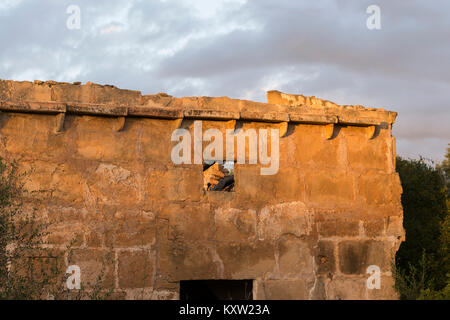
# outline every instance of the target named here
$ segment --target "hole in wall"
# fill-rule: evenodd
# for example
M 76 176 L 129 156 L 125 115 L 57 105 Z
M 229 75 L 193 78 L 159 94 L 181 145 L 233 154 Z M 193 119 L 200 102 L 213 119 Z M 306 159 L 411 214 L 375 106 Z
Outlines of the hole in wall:
M 230 192 L 234 191 L 235 182 L 234 175 L 234 171 L 235 163 L 232 161 L 227 161 L 223 163 L 216 161 L 205 161 L 203 165 L 203 184 L 204 190 L 209 191 L 221 191 Z

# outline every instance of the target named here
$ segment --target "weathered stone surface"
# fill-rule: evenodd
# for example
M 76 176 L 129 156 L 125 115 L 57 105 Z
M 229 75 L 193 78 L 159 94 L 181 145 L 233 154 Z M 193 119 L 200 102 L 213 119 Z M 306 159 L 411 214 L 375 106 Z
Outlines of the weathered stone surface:
M 379 289 L 368 289 L 367 292 L 367 298 L 372 300 L 383 299 L 397 299 L 399 298 L 399 294 L 395 291 L 394 286 L 394 281 L 393 277 L 389 276 L 381 276 L 380 284 L 381 288 Z
M 309 275 L 313 273 L 313 256 L 309 247 L 307 241 L 294 238 L 291 237 L 284 241 L 280 241 L 279 245 L 279 269 L 280 273 L 284 276 Z
M 334 274 L 336 269 L 335 254 L 335 247 L 334 242 L 330 241 L 319 241 L 317 245 L 317 252 L 315 256 L 316 269 L 318 274 Z
M 310 125 L 300 125 L 296 127 L 294 139 L 296 148 L 295 153 L 295 157 L 296 161 L 300 167 L 317 168 L 329 167 L 331 171 L 340 167 L 345 168 L 347 164 L 347 155 L 345 142 L 339 133 L 335 139 L 326 139 L 326 131 L 324 126 Z
M 252 279 L 261 276 L 268 276 L 273 273 L 275 266 L 275 250 L 274 245 L 266 241 L 256 241 L 258 242 L 244 243 L 220 243 L 217 247 L 217 253 L 223 264 L 224 278 L 239 279 Z
M 68 265 L 76 265 L 80 267 L 81 273 L 81 281 L 87 288 L 97 286 L 109 289 L 114 288 L 115 285 L 114 280 L 115 256 L 114 252 L 112 250 L 98 249 L 73 249 L 68 256 Z
M 115 213 L 104 217 L 106 230 L 105 235 L 105 246 L 124 247 L 131 247 L 148 246 L 152 244 L 156 241 L 156 218 L 154 213 L 149 211 L 138 211 L 119 208 Z
M 181 109 L 156 108 L 152 107 L 130 107 L 128 110 L 128 115 L 133 116 L 138 116 L 154 118 L 159 118 L 166 119 L 164 118 L 172 119 L 176 119 L 183 118 L 183 113 Z
M 49 114 L 65 113 L 67 109 L 67 105 L 62 103 L 46 102 L 31 102 L 23 101 L 19 102 L 9 101 L 2 101 L 1 106 L 2 110 L 7 111 L 19 112 L 30 113 L 51 113 Z
M 335 237 L 343 237 L 350 236 L 355 237 L 359 236 L 360 232 L 360 221 L 358 217 L 352 216 L 343 212 L 335 212 L 319 211 L 315 216 L 315 220 L 317 223 L 319 236 L 324 238 Z
M 330 204 L 338 204 L 350 206 L 355 199 L 355 189 L 354 178 L 351 172 L 341 172 L 337 171 L 333 172 L 321 171 L 313 173 L 307 174 L 305 178 L 306 184 L 306 194 L 309 201 L 326 206 Z
M 214 240 L 214 213 L 210 208 L 209 204 L 194 204 L 190 205 L 182 204 L 170 204 L 160 209 L 159 218 L 167 219 L 168 223 L 168 235 L 169 239 L 177 239 L 179 238 L 189 240 Z
M 404 237 L 405 232 L 403 228 L 403 217 L 401 216 L 389 216 L 387 218 L 386 235 L 391 236 Z
M 290 202 L 303 201 L 304 197 L 304 180 L 298 169 L 292 168 L 280 168 L 276 175 L 260 175 L 260 166 L 242 165 L 237 164 L 235 168 L 235 178 L 238 183 L 235 187 L 239 200 L 244 201 L 250 200 L 253 201 L 263 201 L 275 203 L 280 201 L 285 202 Z M 245 185 L 238 182 L 240 181 L 245 181 Z
M 339 244 L 339 267 L 341 272 L 345 274 L 365 274 L 367 269 L 371 265 L 377 265 L 382 271 L 386 271 L 390 264 L 389 256 L 390 252 L 386 247 L 386 243 L 381 241 L 368 240 L 366 241 L 344 241 Z
M 378 173 L 374 171 L 368 171 L 359 177 L 358 181 L 359 191 L 360 196 L 366 200 L 367 204 L 372 205 L 378 205 L 394 203 L 400 203 L 400 199 L 402 190 L 398 174 L 386 174 Z
M 179 299 L 180 280 L 235 279 L 253 279 L 255 299 L 395 299 L 389 262 L 404 238 L 400 182 L 395 170 L 395 141 L 391 134 L 391 128 L 396 116 L 395 112 L 357 106 L 340 106 L 330 101 L 273 91 L 268 93 L 268 103 L 264 103 L 226 98 L 202 97 L 176 98 L 163 93 L 143 96 L 137 91 L 121 90 L 109 85 L 57 83 L 53 81 L 19 82 L 0 80 L 0 158 L 18 161 L 27 193 L 24 197 L 24 214 L 36 213 L 39 219 L 53 223 L 46 238 L 49 248 L 61 250 L 71 243 L 74 252 L 60 263 L 80 265 L 83 283 L 95 282 L 102 269 L 105 277 L 102 287 L 113 287 L 116 299 Z M 255 129 L 258 138 L 261 129 L 279 129 L 279 169 L 274 175 L 261 175 L 261 169 L 267 165 L 248 163 L 249 144 L 245 144 L 246 164 L 234 163 L 234 192 L 204 191 L 203 163 L 175 165 L 171 158 L 171 152 L 176 143 L 170 140 L 175 129 L 185 129 L 191 136 L 190 147 L 194 151 L 194 121 L 202 121 L 202 134 L 212 128 L 223 134 L 230 129 L 235 133 Z M 368 265 L 378 265 L 382 272 L 381 289 L 366 289 Z M 202 141 L 204 149 L 211 141 Z M 268 154 L 273 155 L 269 144 Z
M 308 298 L 307 293 L 306 280 L 266 280 L 264 283 L 265 294 L 265 298 L 271 300 L 304 300 Z
M 383 236 L 385 231 L 386 219 L 384 218 L 377 218 L 375 219 L 366 220 L 363 222 L 364 230 L 364 234 L 369 237 L 374 237 Z
M 275 240 L 286 234 L 293 235 L 299 237 L 309 235 L 312 230 L 312 224 L 311 217 L 304 203 L 300 202 L 291 202 L 262 208 L 258 216 L 258 238 L 262 240 L 267 239 Z
M 243 210 L 231 208 L 226 209 L 220 208 L 215 210 L 215 217 L 214 217 L 216 229 L 216 240 L 221 241 L 247 241 L 256 239 L 257 231 L 257 212 L 254 210 Z
M 51 101 L 51 91 L 50 86 L 46 84 L 42 85 L 35 85 L 30 82 L 23 81 L 21 82 L 13 82 L 12 87 L 10 99 L 13 101 Z
M 151 287 L 153 279 L 153 259 L 149 250 L 141 249 L 134 251 L 119 251 L 118 256 L 118 274 L 119 286 L 122 288 L 142 288 Z
M 358 127 L 348 127 L 342 130 L 345 135 L 346 143 L 352 148 L 348 148 L 348 158 L 349 166 L 357 170 L 377 169 L 388 173 L 390 172 L 392 157 L 390 156 L 391 152 L 391 145 L 387 136 L 389 133 L 387 129 L 377 129 L 377 137 L 383 137 L 380 139 L 378 138 L 368 139 L 365 131 Z
M 194 201 L 199 201 L 202 194 L 203 186 L 203 175 L 201 166 L 190 166 L 188 167 L 173 167 L 169 170 L 165 170 L 161 171 L 157 170 L 151 170 L 147 179 L 147 193 L 150 198 L 155 199 L 162 199 L 172 201 L 183 201 L 187 200 Z
M 367 293 L 366 278 L 362 277 L 356 278 L 344 278 L 340 277 L 330 281 L 327 287 L 327 298 L 334 300 L 362 300 L 367 299 Z
M 223 268 L 222 263 L 216 253 L 215 248 L 213 243 L 209 242 L 192 241 L 179 239 L 172 239 L 174 240 L 165 241 L 160 245 L 160 249 L 158 263 L 158 281 L 168 281 L 173 282 L 183 280 L 190 280 L 213 279 L 220 278 Z

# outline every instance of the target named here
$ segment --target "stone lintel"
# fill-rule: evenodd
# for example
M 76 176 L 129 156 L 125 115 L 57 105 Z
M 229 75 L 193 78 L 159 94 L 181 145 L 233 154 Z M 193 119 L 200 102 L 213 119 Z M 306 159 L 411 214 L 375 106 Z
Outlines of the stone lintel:
M 128 108 L 126 106 L 122 106 L 102 104 L 97 104 L 67 103 L 67 112 L 74 114 L 94 115 L 107 116 L 127 116 L 128 112 Z
M 288 113 L 280 112 L 269 112 L 265 113 L 257 111 L 241 111 L 240 119 L 243 120 L 253 121 L 270 122 L 288 122 L 289 120 L 289 115 Z
M 5 100 L 0 101 L 0 111 L 9 112 L 39 113 L 56 114 L 61 113 L 118 117 L 144 117 L 160 119 L 189 119 L 208 120 L 229 121 L 234 120 L 277 123 L 300 123 L 325 125 L 330 124 L 337 124 L 366 127 L 371 126 L 379 126 L 383 124 L 389 124 L 394 123 L 397 113 L 380 109 L 376 110 L 363 109 L 359 110 L 337 107 L 312 108 L 287 106 L 259 103 L 253 103 L 230 99 L 226 100 L 219 98 L 218 103 L 225 101 L 234 111 L 211 108 L 204 108 L 197 106 L 197 108 L 186 108 L 186 106 L 172 107 L 140 105 L 107 104 L 95 103 L 66 102 L 14 101 Z M 209 103 L 214 107 L 215 98 L 210 98 Z M 239 105 L 239 109 L 234 108 L 237 104 Z
M 360 117 L 343 115 L 339 115 L 338 118 L 338 122 L 339 124 L 356 126 L 362 126 L 366 127 L 367 126 L 377 126 L 381 124 L 381 123 L 380 119 L 376 118 Z
M 134 106 L 128 108 L 128 116 L 139 117 L 157 118 L 166 119 L 178 119 L 183 118 L 183 110 L 179 109 L 167 108 L 160 108 L 140 106 Z
M 191 109 L 189 110 L 185 110 L 184 113 L 184 117 L 190 119 L 202 119 L 223 120 L 237 120 L 241 117 L 239 112 L 217 110 Z
M 278 123 L 285 122 L 315 124 L 338 124 L 358 126 L 377 126 L 386 121 L 395 120 L 395 112 L 392 116 L 390 111 L 385 118 L 385 113 L 376 112 L 373 117 L 364 116 L 360 117 L 352 112 L 347 112 L 343 109 L 335 114 L 302 112 L 297 111 L 285 112 L 270 111 L 266 112 L 244 110 L 240 112 L 208 109 L 191 109 L 185 110 L 177 108 L 173 108 L 138 106 L 130 106 L 103 104 L 44 102 L 29 102 L 7 101 L 0 101 L 0 110 L 7 112 L 42 113 L 53 114 L 64 113 L 73 114 L 124 117 L 128 116 L 167 119 L 180 119 L 219 120 L 223 121 L 238 120 L 261 122 L 269 122 Z
M 64 103 L 48 102 L 28 102 L 6 101 L 0 101 L 0 110 L 8 112 L 13 112 L 36 113 L 44 113 L 51 114 L 62 113 L 66 112 L 66 106 Z
M 332 115 L 310 114 L 294 113 L 290 113 L 290 121 L 296 123 L 318 124 L 334 124 L 338 123 L 338 119 L 337 116 Z

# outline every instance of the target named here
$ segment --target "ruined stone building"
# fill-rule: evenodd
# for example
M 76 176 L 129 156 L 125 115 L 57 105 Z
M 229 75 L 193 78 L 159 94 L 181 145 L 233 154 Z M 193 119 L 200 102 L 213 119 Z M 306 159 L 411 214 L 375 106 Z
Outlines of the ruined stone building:
M 66 257 L 66 265 L 78 265 L 81 269 L 81 281 L 93 281 L 104 265 L 106 286 L 114 287 L 115 298 L 178 299 L 183 289 L 188 298 L 202 290 L 200 284 L 220 297 L 235 297 L 257 299 L 396 299 L 391 271 L 391 262 L 404 236 L 401 200 L 401 185 L 395 169 L 395 140 L 390 133 L 397 113 L 379 109 L 340 105 L 315 98 L 272 91 L 267 93 L 268 103 L 209 97 L 177 98 L 165 94 L 143 95 L 139 92 L 88 83 L 26 82 L 0 81 L 0 158 L 18 161 L 23 170 L 29 172 L 24 178 L 30 204 L 39 205 L 38 214 L 43 220 L 53 221 L 48 239 L 54 248 L 63 248 L 74 239 L 73 255 Z M 176 143 L 171 140 L 174 131 L 180 128 L 193 132 L 196 121 L 202 121 L 202 131 L 215 127 L 225 134 L 226 130 L 277 129 L 279 133 L 279 167 L 276 174 L 264 175 L 259 171 L 265 164 L 238 163 L 235 158 L 232 170 L 213 162 L 175 164 L 170 155 Z M 367 286 L 371 266 L 378 266 L 381 272 L 379 289 Z M 244 295 L 233 287 L 246 286 Z

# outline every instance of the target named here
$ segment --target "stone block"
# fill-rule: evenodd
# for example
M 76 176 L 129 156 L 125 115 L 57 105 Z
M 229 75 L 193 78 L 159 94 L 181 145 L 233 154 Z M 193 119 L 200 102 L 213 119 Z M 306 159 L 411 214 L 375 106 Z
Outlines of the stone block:
M 385 242 L 372 240 L 368 240 L 364 241 L 343 241 L 339 243 L 339 268 L 342 273 L 347 274 L 365 274 L 369 265 L 374 265 L 379 266 L 382 272 L 386 271 L 390 268 L 389 251 Z
M 405 235 L 405 231 L 403 227 L 403 216 L 389 216 L 387 217 L 386 234 L 388 236 L 393 236 L 403 238 Z
M 397 291 L 395 290 L 394 285 L 395 285 L 394 278 L 391 276 L 381 276 L 380 285 L 380 289 L 367 289 L 367 293 L 368 299 L 373 300 L 397 300 L 399 299 L 399 295 Z
M 221 268 L 220 259 L 216 257 L 214 244 L 210 242 L 196 241 L 182 241 L 179 239 L 163 241 L 160 245 L 158 261 L 158 270 L 157 283 L 160 287 L 162 283 L 173 282 L 183 280 L 194 280 L 215 279 L 219 277 Z
M 280 168 L 277 174 L 271 175 L 261 175 L 260 166 L 258 165 L 238 165 L 235 166 L 235 190 L 242 201 L 257 201 L 276 202 L 275 199 L 285 202 L 290 201 L 303 201 L 304 196 L 303 179 L 298 169 L 294 168 Z
M 85 240 L 85 225 L 80 221 L 73 221 L 71 222 L 62 222 L 50 224 L 46 231 L 49 233 L 46 238 L 49 243 L 62 246 L 66 246 L 71 245 L 77 247 L 83 245 Z
M 307 174 L 305 178 L 306 182 L 306 195 L 308 200 L 317 204 L 322 204 L 325 206 L 330 206 L 330 204 L 337 205 L 335 204 L 350 206 L 355 199 L 355 188 L 353 176 L 351 172 L 329 171 L 321 171 Z
M 374 217 L 376 218 L 364 220 L 363 224 L 364 228 L 364 232 L 366 236 L 371 237 L 376 237 L 383 236 L 385 231 L 385 229 L 386 219 L 381 217 Z
M 255 240 L 256 234 L 257 215 L 255 210 L 243 210 L 232 208 L 219 208 L 215 210 L 215 216 L 214 220 L 216 229 L 215 234 L 217 241 L 242 241 Z
M 20 169 L 24 174 L 23 178 L 24 188 L 29 194 L 38 199 L 52 199 L 52 204 L 56 204 L 58 201 L 64 204 L 64 206 L 81 204 L 83 200 L 83 177 L 78 174 L 78 172 L 68 165 L 47 161 L 35 160 L 33 161 L 22 161 Z
M 11 98 L 11 91 L 12 85 L 11 81 L 4 80 L 0 80 L 0 101 L 4 101 L 12 99 Z
M 117 118 L 113 117 L 78 116 L 73 118 L 72 123 L 65 122 L 65 130 L 69 132 L 73 132 L 77 137 L 74 142 L 75 153 L 75 157 L 83 159 L 110 162 L 115 162 L 126 161 L 131 162 L 140 159 L 140 154 L 143 148 L 142 141 L 138 135 L 139 127 L 133 126 L 133 122 L 129 121 L 125 123 L 126 129 L 120 132 L 116 132 L 114 128 L 117 126 Z M 132 143 L 129 141 L 135 141 Z
M 156 218 L 154 212 L 144 211 L 137 209 L 128 209 L 117 208 L 119 209 L 110 216 L 105 216 L 104 220 L 106 225 L 104 230 L 105 231 L 105 245 L 109 247 L 111 246 L 118 247 L 137 247 L 148 246 L 155 242 L 156 230 Z
M 105 86 L 94 84 L 91 85 L 90 99 L 89 103 L 102 103 L 107 104 L 128 105 L 130 104 L 135 105 L 139 105 L 141 100 L 141 92 L 129 90 L 119 89 L 113 86 L 105 85 Z M 88 84 L 84 86 L 89 86 Z
M 398 174 L 385 174 L 373 171 L 369 171 L 359 177 L 358 182 L 360 196 L 365 199 L 367 204 L 372 205 L 378 205 L 397 204 L 401 203 L 401 196 L 402 190 L 400 180 Z
M 154 260 L 150 251 L 146 249 L 138 249 L 131 251 L 119 251 L 118 256 L 118 279 L 120 288 L 144 288 L 151 287 L 153 280 Z
M 306 285 L 306 281 L 301 279 L 296 279 L 294 280 L 268 280 L 264 281 L 264 286 L 265 296 L 267 300 L 304 300 L 308 299 L 307 293 L 308 289 Z
M 123 206 L 138 205 L 143 197 L 142 192 L 144 182 L 139 173 L 135 173 L 124 167 L 110 163 L 100 163 L 92 170 L 86 182 L 83 186 L 85 193 L 94 198 L 97 203 L 120 204 Z
M 80 267 L 81 273 L 81 285 L 86 288 L 91 288 L 95 286 L 102 288 L 112 289 L 115 285 L 114 274 L 115 258 L 113 250 L 97 249 L 75 249 L 68 252 L 68 265 L 76 265 Z
M 332 300 L 363 300 L 367 299 L 366 277 L 352 278 L 338 277 L 340 278 L 335 278 L 330 281 L 327 286 L 327 299 Z
M 313 273 L 313 256 L 311 251 L 307 242 L 303 240 L 299 240 L 292 237 L 279 243 L 279 270 L 282 277 L 288 277 L 302 275 L 308 275 Z
M 159 214 L 159 218 L 168 220 L 168 235 L 169 239 L 201 240 L 214 240 L 214 213 L 210 208 L 209 204 L 180 204 L 172 203 L 162 208 Z
M 66 84 L 62 83 L 58 83 L 52 86 L 52 95 L 55 101 L 68 102 L 90 103 L 91 90 L 91 86 Z
M 318 232 L 320 237 L 343 237 L 350 236 L 352 237 L 359 236 L 359 229 L 360 219 L 353 217 L 353 218 L 348 215 L 344 216 L 337 214 L 321 214 L 320 218 L 316 219 L 318 227 Z
M 294 139 L 296 144 L 295 158 L 300 168 L 344 168 L 346 165 L 346 150 L 344 142 L 341 136 L 338 134 L 333 139 L 327 139 L 325 127 L 321 125 L 314 125 L 302 124 L 297 126 L 296 126 Z
M 257 242 L 237 243 L 221 243 L 217 244 L 217 253 L 223 265 L 223 278 L 238 279 L 252 279 L 257 277 L 261 277 L 272 274 L 274 272 L 275 264 L 274 254 L 275 250 L 272 243 L 265 241 L 255 241 Z
M 13 88 L 11 96 L 11 101 L 51 101 L 51 89 L 48 84 L 36 85 L 30 82 L 25 81 L 21 82 L 13 82 Z
M 366 128 L 362 127 L 354 127 L 351 126 L 343 128 L 342 132 L 347 142 L 348 161 L 350 168 L 358 170 L 365 170 L 370 169 L 383 170 L 385 173 L 389 171 L 392 159 L 392 152 L 389 143 L 390 136 L 387 129 L 376 129 L 376 137 L 370 139 L 368 138 Z
M 317 243 L 317 247 L 315 257 L 316 272 L 319 274 L 334 274 L 336 270 L 335 253 L 335 247 L 334 242 L 322 240 Z
M 199 201 L 203 194 L 203 174 L 201 165 L 189 165 L 185 166 L 176 166 L 169 169 L 157 170 L 150 170 L 146 183 L 147 193 L 150 198 L 155 199 L 159 199 L 173 201 L 184 201 L 188 200 L 193 201 Z
M 312 222 L 310 213 L 303 202 L 291 202 L 276 205 L 263 207 L 258 216 L 258 223 L 257 227 L 259 239 L 275 240 L 286 234 L 296 235 L 297 237 L 309 235 L 312 231 Z

